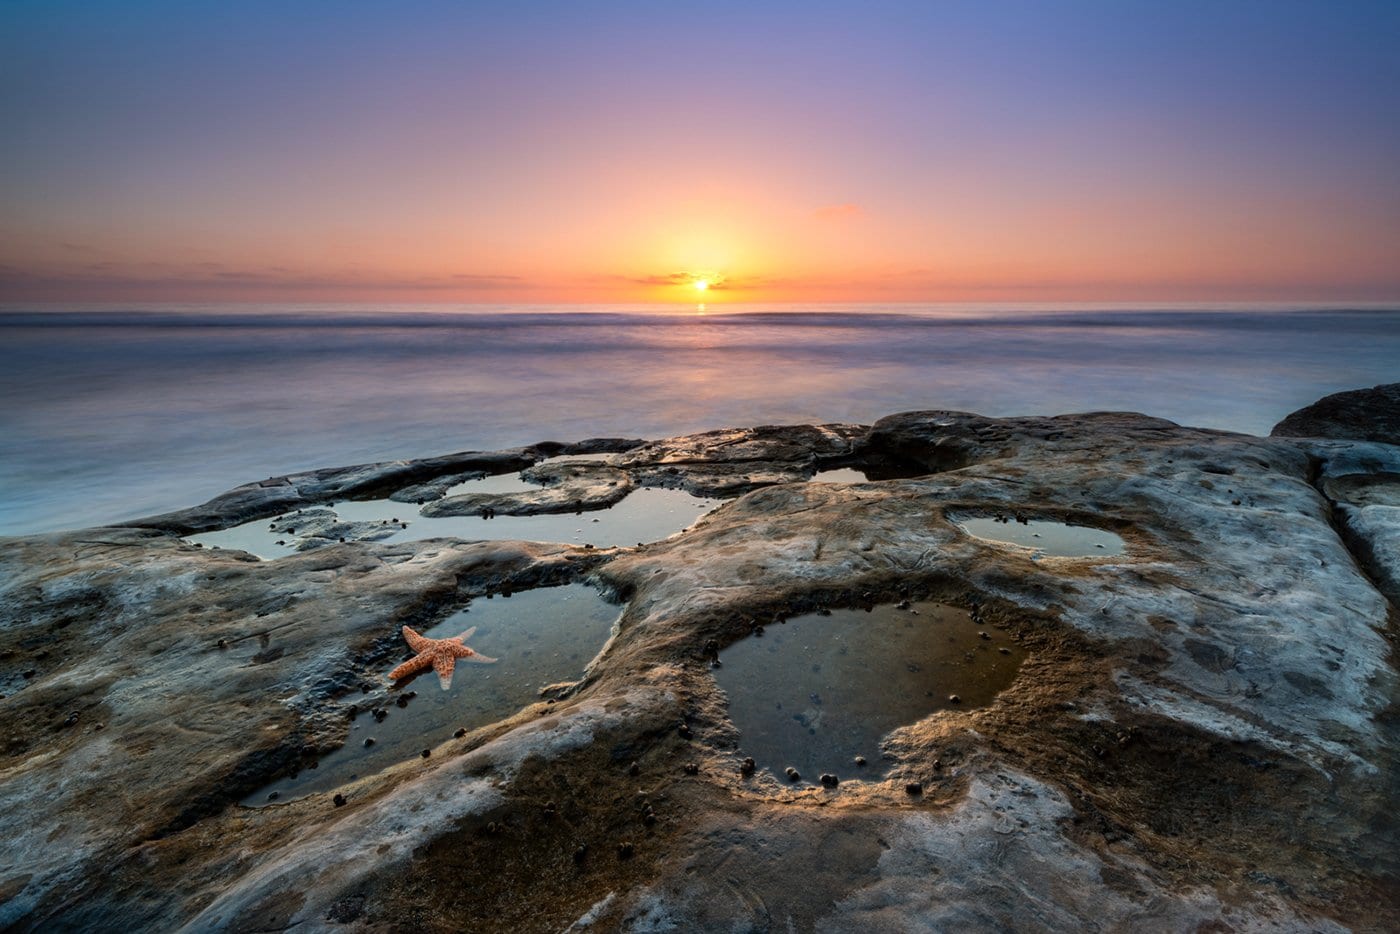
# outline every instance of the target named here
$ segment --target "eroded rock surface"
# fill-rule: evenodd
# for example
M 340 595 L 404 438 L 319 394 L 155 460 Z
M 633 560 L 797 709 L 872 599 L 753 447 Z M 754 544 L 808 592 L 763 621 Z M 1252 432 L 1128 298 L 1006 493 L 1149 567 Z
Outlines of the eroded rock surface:
M 1289 415 L 1271 430 L 1271 436 L 1347 439 L 1373 441 L 1393 445 L 1400 444 L 1400 382 L 1333 394 Z
M 528 481 L 540 485 L 539 489 L 516 493 L 461 494 L 437 499 L 424 505 L 420 511 L 422 515 L 432 517 L 474 515 L 497 513 L 504 515 L 535 515 L 539 514 L 588 511 L 606 508 L 622 500 L 631 492 L 633 485 L 627 472 L 594 462 L 578 461 L 552 465 L 546 469 L 534 466 L 522 474 Z
M 542 490 L 665 485 L 737 497 L 672 539 L 613 551 L 509 542 L 335 543 L 273 561 L 185 545 L 177 535 L 320 504 L 332 498 L 432 493 L 471 473 L 524 469 L 565 445 L 325 471 L 243 487 L 201 506 L 126 527 L 0 540 L 0 707 L 7 725 L 0 754 L 0 815 L 13 832 L 0 839 L 0 927 L 433 930 L 1388 929 L 1400 918 L 1395 597 L 1400 576 L 1400 447 L 1363 438 L 1260 438 L 1194 429 L 1123 412 L 1012 420 L 920 411 L 861 426 L 771 427 L 615 446 L 611 458 L 541 471 Z M 1027 654 L 1015 680 L 989 707 L 940 709 L 886 737 L 887 775 L 865 780 L 853 766 L 830 787 L 741 772 L 744 749 L 708 667 L 714 654 L 799 612 L 925 598 L 975 609 L 991 647 L 1016 642 Z M 460 736 L 425 736 L 428 755 L 355 780 L 338 791 L 252 810 L 237 799 L 340 745 L 352 713 L 398 706 L 384 675 L 403 655 L 398 626 L 426 627 L 489 592 L 585 580 L 626 603 L 617 631 L 577 684 L 557 685 L 514 717 Z M 1125 555 L 1097 559 L 1042 557 L 966 536 L 948 516 L 1006 513 L 1111 529 L 1128 543 Z M 800 482 L 827 464 L 862 465 L 887 480 L 848 484 Z

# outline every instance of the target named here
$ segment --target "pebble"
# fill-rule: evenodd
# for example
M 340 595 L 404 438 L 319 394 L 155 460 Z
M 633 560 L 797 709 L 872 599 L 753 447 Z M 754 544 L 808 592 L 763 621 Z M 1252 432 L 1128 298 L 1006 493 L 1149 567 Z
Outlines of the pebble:
M 793 767 L 787 766 L 784 771 L 789 780 L 793 782 L 799 781 L 801 777 L 799 772 Z
M 979 631 L 978 635 L 980 639 L 986 640 L 990 640 L 991 636 L 985 631 Z
M 376 722 L 382 722 L 387 716 L 387 710 L 380 708 L 376 708 L 372 710 L 372 715 Z
M 221 638 L 216 643 L 218 648 L 222 650 L 227 648 L 227 641 Z
M 745 777 L 751 776 L 754 772 L 756 767 L 755 760 L 751 757 L 746 757 L 742 762 L 740 768 L 740 774 Z
M 22 677 L 27 680 L 32 679 L 37 675 L 37 671 L 34 669 L 29 669 L 22 672 Z
M 685 774 L 690 775 L 694 775 L 698 774 L 699 770 L 698 764 L 693 762 L 685 763 L 684 770 Z
M 619 859 L 630 859 L 634 854 L 634 847 L 631 842 L 623 841 L 618 844 L 617 851 Z
M 1009 649 L 1005 647 L 1000 647 L 998 650 L 1000 654 L 1007 655 L 1011 654 Z
M 910 782 L 905 785 L 905 793 L 911 796 L 917 796 L 923 794 L 923 787 L 921 782 L 914 781 L 916 782 Z
M 581 864 L 586 857 L 589 848 L 585 845 L 579 845 L 574 851 L 572 856 L 573 860 L 576 864 Z
M 369 748 L 375 744 L 375 740 L 372 738 L 366 738 L 363 744 L 365 748 Z
M 459 728 L 453 733 L 454 738 L 463 738 L 467 734 L 467 730 L 464 728 Z
M 641 768 L 638 762 L 634 761 L 629 765 L 628 774 L 633 777 L 639 776 L 641 772 Z
M 420 754 L 422 758 L 426 759 L 430 757 L 431 753 L 431 749 L 423 749 Z
M 267 795 L 267 801 L 274 801 L 280 798 L 280 792 L 274 791 Z
M 72 727 L 78 723 L 79 717 L 76 712 L 71 712 L 65 720 L 63 725 L 66 727 Z
M 961 703 L 961 697 L 956 694 L 950 694 L 947 699 L 951 703 Z
M 822 785 L 831 788 L 837 787 L 839 783 L 839 779 L 836 775 L 828 773 L 823 773 L 819 779 Z
M 681 723 L 678 728 L 678 733 L 682 738 L 687 739 L 692 738 L 693 734 L 688 725 Z
M 343 794 L 336 793 L 333 798 L 333 805 L 338 808 L 346 805 L 347 800 Z
M 858 767 L 864 767 L 867 765 L 867 761 L 865 757 L 861 756 L 856 756 L 854 759 L 854 764 Z

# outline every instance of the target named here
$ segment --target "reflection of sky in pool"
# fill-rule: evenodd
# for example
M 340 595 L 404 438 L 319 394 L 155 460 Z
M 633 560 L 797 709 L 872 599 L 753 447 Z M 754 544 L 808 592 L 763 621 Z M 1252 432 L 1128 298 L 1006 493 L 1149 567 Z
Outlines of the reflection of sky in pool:
M 763 637 L 748 636 L 724 650 L 714 676 L 727 695 L 729 716 L 738 730 L 740 751 L 780 777 L 787 766 L 795 767 L 805 782 L 814 782 L 826 771 L 845 779 L 882 774 L 879 740 L 894 728 L 919 721 L 935 711 L 986 705 L 1011 682 L 1025 653 L 1000 630 L 975 623 L 967 610 L 921 601 L 905 611 L 885 604 L 869 612 L 849 609 L 833 610 L 829 616 L 810 614 L 766 627 Z M 870 764 L 858 770 L 852 760 L 863 755 Z M 947 699 L 952 693 L 961 697 L 956 705 Z
M 577 513 L 530 516 L 498 516 L 488 520 L 478 516 L 422 517 L 416 505 L 383 500 L 336 502 L 332 508 L 342 520 L 380 522 L 389 534 L 377 541 L 397 542 L 442 537 L 470 540 L 517 540 L 590 544 L 600 547 L 625 546 L 657 541 L 688 528 L 699 517 L 719 505 L 719 500 L 694 497 L 684 491 L 654 488 L 636 488 L 622 501 L 607 509 Z M 258 520 L 231 528 L 189 536 L 187 540 L 207 546 L 243 550 L 267 559 L 295 553 L 296 538 L 270 530 L 270 525 L 279 518 Z M 405 528 L 393 523 L 393 519 L 408 524 Z
M 1013 519 L 1002 522 L 988 516 L 954 520 L 959 527 L 972 536 L 997 543 L 1015 545 L 1033 549 L 1047 556 L 1070 557 L 1097 557 L 1121 555 L 1124 550 L 1124 541 L 1116 534 L 1100 529 L 1042 520 L 1030 520 L 1024 524 Z
M 864 472 L 854 468 L 835 468 L 818 472 L 811 478 L 811 482 L 846 483 L 863 483 L 868 481 Z
M 520 473 L 504 473 L 462 482 L 447 489 L 445 495 L 513 493 L 524 492 L 540 489 L 540 485 L 528 482 Z M 596 454 L 562 455 L 546 459 L 537 463 L 536 467 L 553 465 L 564 462 L 576 462 L 580 461 L 597 462 L 605 461 L 614 455 L 604 453 Z
M 431 670 L 392 690 L 381 706 L 388 715 L 379 723 L 361 701 L 362 712 L 352 721 L 345 747 L 321 758 L 317 767 L 283 779 L 247 797 L 244 804 L 264 805 L 273 791 L 283 800 L 333 788 L 401 761 L 420 758 L 421 750 L 437 746 L 461 727 L 469 730 L 501 720 L 539 699 L 539 687 L 578 678 L 605 643 L 621 610 L 587 586 L 575 584 L 514 593 L 512 597 L 481 598 L 423 634 L 430 638 L 451 638 L 474 626 L 478 628 L 467 644 L 482 654 L 499 660 L 492 665 L 457 663 L 450 690 L 443 691 Z M 417 692 L 404 708 L 397 707 L 394 699 L 410 691 Z M 398 658 L 385 663 L 384 676 L 398 663 Z M 371 747 L 363 745 L 367 738 L 375 739 Z M 354 694 L 344 700 L 356 702 Z

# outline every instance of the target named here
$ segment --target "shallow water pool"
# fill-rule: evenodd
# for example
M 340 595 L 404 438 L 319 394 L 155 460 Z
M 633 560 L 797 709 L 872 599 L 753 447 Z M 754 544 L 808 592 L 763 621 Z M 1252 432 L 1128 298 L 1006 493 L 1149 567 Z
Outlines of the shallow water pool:
M 606 642 L 621 611 L 589 586 L 575 584 L 517 592 L 512 597 L 477 598 L 470 606 L 421 634 L 430 638 L 451 638 L 474 626 L 477 630 L 465 643 L 483 655 L 498 659 L 493 665 L 458 662 L 449 690 L 442 690 L 432 669 L 393 689 L 379 707 L 386 715 L 378 722 L 366 702 L 360 702 L 361 711 L 352 722 L 345 746 L 321 758 L 315 767 L 280 780 L 243 799 L 244 805 L 264 805 L 334 788 L 398 762 L 421 759 L 421 751 L 447 741 L 457 729 L 471 730 L 497 721 L 538 700 L 541 686 L 577 679 Z M 398 658 L 385 664 L 383 677 L 399 662 Z M 402 709 L 395 701 L 416 692 Z M 402 658 L 412 655 L 406 645 Z
M 1004 522 L 989 516 L 954 520 L 961 529 L 971 536 L 1000 544 L 1009 544 L 1032 549 L 1045 556 L 1069 557 L 1100 557 L 1121 555 L 1126 547 L 1121 537 L 1101 529 L 1043 520 L 1029 520 L 1023 523 L 1010 518 Z
M 468 540 L 516 540 L 589 544 L 599 547 L 622 546 L 658 541 L 690 527 L 700 517 L 722 503 L 717 499 L 695 497 L 679 489 L 637 488 L 621 501 L 606 509 L 575 513 L 528 516 L 499 516 L 489 519 L 473 516 L 424 517 L 418 513 L 418 506 L 386 500 L 341 501 L 330 507 L 341 520 L 377 523 L 383 532 L 370 540 L 396 542 L 446 537 Z M 294 513 L 186 537 L 188 541 L 211 547 L 243 550 L 268 560 L 296 553 L 297 537 L 277 530 L 284 527 Z
M 740 751 L 785 781 L 784 768 L 794 767 L 808 784 L 827 771 L 843 779 L 878 776 L 885 771 L 879 742 L 891 730 L 920 720 L 936 711 L 985 705 L 1012 682 L 1025 652 L 1002 631 L 974 622 L 967 610 L 931 602 L 918 602 L 903 610 L 889 604 L 866 611 L 846 609 L 802 616 L 765 628 L 763 637 L 749 636 L 726 649 L 713 676 L 727 695 L 729 715 L 739 732 Z M 853 764 L 856 755 L 869 761 L 863 769 Z

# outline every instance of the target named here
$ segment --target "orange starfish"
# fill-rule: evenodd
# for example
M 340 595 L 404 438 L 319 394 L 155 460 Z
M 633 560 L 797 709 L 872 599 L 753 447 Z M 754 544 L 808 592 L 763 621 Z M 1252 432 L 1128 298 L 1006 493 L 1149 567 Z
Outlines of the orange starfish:
M 475 633 L 476 627 L 471 628 L 456 637 L 445 639 L 430 639 L 422 636 L 409 627 L 404 626 L 402 632 L 407 643 L 417 654 L 391 671 L 388 677 L 392 680 L 399 680 L 421 672 L 430 667 L 437 672 L 441 688 L 449 690 L 457 659 L 462 659 L 477 663 L 493 663 L 498 660 L 481 655 L 465 645 L 464 641 Z

